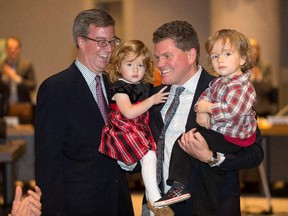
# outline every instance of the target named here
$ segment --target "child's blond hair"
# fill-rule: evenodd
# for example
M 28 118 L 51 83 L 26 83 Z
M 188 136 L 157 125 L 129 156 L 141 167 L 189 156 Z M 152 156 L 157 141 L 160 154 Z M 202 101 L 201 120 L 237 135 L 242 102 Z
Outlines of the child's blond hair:
M 223 46 L 228 42 L 237 49 L 242 57 L 246 60 L 244 65 L 241 66 L 241 71 L 245 73 L 246 72 L 250 69 L 252 69 L 255 63 L 255 53 L 253 48 L 250 43 L 248 38 L 243 34 L 235 30 L 227 29 L 223 29 L 216 32 L 216 33 L 209 37 L 205 45 L 205 47 L 208 57 L 208 61 L 211 66 L 211 60 L 210 56 L 213 48 L 216 42 L 220 40 L 222 40 Z

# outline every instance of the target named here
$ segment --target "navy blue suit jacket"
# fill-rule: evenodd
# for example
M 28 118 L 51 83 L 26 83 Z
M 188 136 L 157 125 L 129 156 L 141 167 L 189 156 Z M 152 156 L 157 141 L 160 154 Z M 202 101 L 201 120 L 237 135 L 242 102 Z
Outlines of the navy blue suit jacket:
M 43 215 L 94 215 L 129 216 L 133 215 L 133 211 L 132 204 L 127 182 L 126 174 L 121 170 L 116 161 L 105 156 L 98 152 L 104 120 L 89 88 L 84 78 L 74 62 L 69 68 L 49 78 L 42 83 L 38 91 L 35 119 L 35 167 L 36 183 L 41 189 L 43 193 L 42 201 L 43 205 Z M 104 75 L 106 89 L 108 89 L 107 79 Z

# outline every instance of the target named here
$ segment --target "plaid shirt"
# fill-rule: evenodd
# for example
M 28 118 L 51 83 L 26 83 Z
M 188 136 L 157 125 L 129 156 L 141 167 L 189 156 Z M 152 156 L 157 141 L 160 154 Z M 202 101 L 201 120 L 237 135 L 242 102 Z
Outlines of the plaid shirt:
M 220 77 L 216 78 L 210 82 L 209 87 L 203 92 L 198 101 L 203 100 L 213 103 L 212 107 L 212 111 L 211 120 L 209 128 L 222 134 L 230 137 L 243 139 L 251 137 L 256 130 L 257 125 L 256 114 L 252 108 L 256 101 L 256 94 L 253 86 L 249 79 L 250 79 L 251 71 L 238 76 L 232 78 L 224 77 Z

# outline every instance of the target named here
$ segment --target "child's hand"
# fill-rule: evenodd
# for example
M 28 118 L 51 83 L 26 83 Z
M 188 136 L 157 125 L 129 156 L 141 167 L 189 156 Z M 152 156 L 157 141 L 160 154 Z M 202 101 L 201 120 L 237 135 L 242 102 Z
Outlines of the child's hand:
M 208 102 L 210 101 L 201 100 L 199 102 L 198 100 L 197 112 L 211 113 L 212 112 L 211 107 L 212 107 L 212 103 Z
M 166 102 L 167 99 L 170 94 L 170 92 L 164 92 L 167 87 L 166 85 L 165 87 L 164 87 L 157 93 L 151 96 L 152 100 L 153 100 L 153 104 L 157 104 Z
M 196 115 L 196 121 L 199 125 L 203 127 L 208 128 L 210 124 L 210 115 L 207 113 L 201 113 L 197 112 Z

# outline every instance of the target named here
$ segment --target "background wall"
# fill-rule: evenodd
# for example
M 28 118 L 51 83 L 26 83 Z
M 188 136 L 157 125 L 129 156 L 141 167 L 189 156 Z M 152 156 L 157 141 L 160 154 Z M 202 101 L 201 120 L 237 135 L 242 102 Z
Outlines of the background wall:
M 186 20 L 192 23 L 192 24 L 197 31 L 201 44 L 203 44 L 209 35 L 209 0 L 181 0 L 179 5 L 179 0 L 144 0 L 124 0 L 120 1 L 114 0 L 95 0 L 95 6 L 102 8 L 108 11 L 116 17 L 117 27 L 117 33 L 122 40 L 138 39 L 141 40 L 153 51 L 152 34 L 161 24 L 174 20 Z M 204 47 L 201 45 L 201 54 L 202 64 L 206 62 Z
M 152 51 L 152 34 L 156 28 L 165 22 L 177 19 L 186 20 L 192 23 L 198 33 L 201 45 L 201 54 L 200 61 L 202 65 L 206 66 L 206 59 L 203 45 L 210 33 L 224 27 L 236 29 L 259 40 L 262 47 L 263 58 L 272 63 L 274 74 L 274 83 L 280 87 L 280 102 L 281 108 L 288 103 L 288 68 L 287 58 L 288 54 L 288 29 L 287 25 L 288 9 L 288 1 L 282 0 L 171 0 L 81 0 L 58 1 L 52 0 L 40 1 L 36 0 L 12 0 L 1 2 L 0 12 L 1 16 L 0 23 L 0 39 L 12 35 L 20 37 L 23 42 L 23 56 L 33 60 L 37 74 L 38 85 L 47 77 L 69 66 L 75 58 L 76 50 L 72 38 L 72 26 L 74 18 L 81 10 L 96 7 L 102 8 L 110 12 L 116 19 L 117 24 L 116 31 L 122 40 L 137 39 L 143 40 Z

